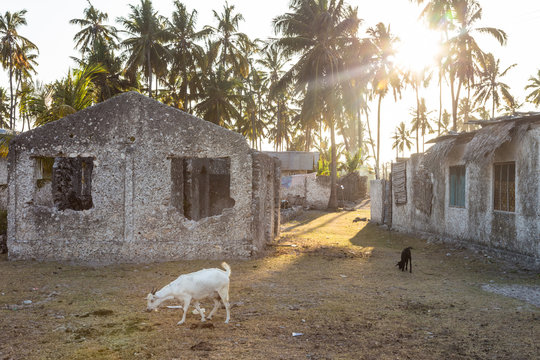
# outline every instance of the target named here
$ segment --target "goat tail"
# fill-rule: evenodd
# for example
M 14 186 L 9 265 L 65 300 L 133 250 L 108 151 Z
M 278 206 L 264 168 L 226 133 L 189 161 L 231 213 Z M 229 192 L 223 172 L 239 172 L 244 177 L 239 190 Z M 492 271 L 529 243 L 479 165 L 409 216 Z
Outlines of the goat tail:
M 224 262 L 221 264 L 222 266 L 225 270 L 228 277 L 230 277 L 231 271 L 231 269 L 229 265 L 225 262 Z

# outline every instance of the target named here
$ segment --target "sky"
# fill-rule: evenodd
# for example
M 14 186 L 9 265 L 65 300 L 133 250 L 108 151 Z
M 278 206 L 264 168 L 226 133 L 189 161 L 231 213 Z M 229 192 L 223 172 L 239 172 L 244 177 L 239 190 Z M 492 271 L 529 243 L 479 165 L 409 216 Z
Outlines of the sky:
M 503 69 L 513 64 L 517 64 L 504 79 L 520 102 L 524 102 L 526 81 L 540 70 L 540 45 L 536 34 L 537 24 L 540 20 L 540 0 L 514 0 L 510 2 L 499 0 L 480 0 L 484 15 L 478 25 L 502 28 L 508 35 L 508 44 L 503 48 L 494 40 L 481 35 L 479 39 L 482 49 L 494 53 L 496 58 L 500 58 Z M 37 77 L 42 82 L 51 82 L 66 75 L 69 68 L 75 66 L 70 56 L 77 56 L 78 52 L 74 48 L 73 36 L 80 28 L 69 24 L 69 20 L 83 17 L 83 11 L 88 5 L 87 0 L 3 0 L 0 6 L 0 12 L 27 10 L 26 18 L 28 25 L 20 29 L 20 34 L 28 38 L 38 46 L 40 53 L 38 58 Z M 401 53 L 398 57 L 401 61 L 414 64 L 427 63 L 436 50 L 435 40 L 437 35 L 429 32 L 418 18 L 422 8 L 408 0 L 349 0 L 348 4 L 359 7 L 358 15 L 363 20 L 359 35 L 364 35 L 367 28 L 379 22 L 391 25 L 391 31 L 399 36 Z M 289 0 L 230 0 L 228 4 L 235 5 L 235 9 L 243 15 L 245 21 L 240 24 L 240 30 L 251 37 L 265 39 L 273 36 L 271 19 L 288 11 Z M 395 102 L 392 96 L 387 96 L 383 101 L 381 115 L 381 162 L 391 161 L 396 155 L 391 138 L 396 126 L 403 120 L 407 125 L 411 120 L 411 108 L 416 105 L 413 93 L 409 87 L 402 98 Z M 182 2 L 190 9 L 198 10 L 198 27 L 205 25 L 216 25 L 212 10 L 222 13 L 224 0 L 187 0 Z M 108 12 L 110 23 L 120 16 L 128 16 L 130 4 L 139 4 L 134 0 L 92 0 L 92 4 L 101 11 Z M 426 98 L 428 110 L 438 110 L 438 89 L 433 79 L 431 87 L 422 90 L 420 95 Z M 153 0 L 154 7 L 161 15 L 169 16 L 173 10 L 173 0 Z M 376 104 L 372 103 L 370 121 L 373 130 L 376 125 Z M 450 93 L 443 93 L 443 107 L 450 109 Z M 0 86 L 7 87 L 7 77 L 3 71 L 0 75 Z M 537 109 L 528 105 L 521 110 L 532 111 Z

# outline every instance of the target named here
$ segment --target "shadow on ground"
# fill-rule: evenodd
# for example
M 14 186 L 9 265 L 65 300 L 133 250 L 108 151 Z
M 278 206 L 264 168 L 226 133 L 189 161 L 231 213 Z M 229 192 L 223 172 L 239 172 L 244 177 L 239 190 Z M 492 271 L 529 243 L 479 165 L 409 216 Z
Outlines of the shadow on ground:
M 212 321 L 202 325 L 198 316 L 190 312 L 184 325 L 176 325 L 181 316 L 181 310 L 163 308 L 159 312 L 145 313 L 145 295 L 153 286 L 162 287 L 180 274 L 219 265 L 220 261 L 187 261 L 145 265 L 120 265 L 95 268 L 56 263 L 8 262 L 4 255 L 0 259 L 0 359 L 15 359 L 275 359 L 492 359 L 533 359 L 540 351 L 536 336 L 539 332 L 539 309 L 529 303 L 481 290 L 484 284 L 503 284 L 540 285 L 537 274 L 521 271 L 467 250 L 436 244 L 427 244 L 423 240 L 388 231 L 364 222 L 352 222 L 357 217 L 370 217 L 367 210 L 335 213 L 308 212 L 296 221 L 283 225 L 283 237 L 269 247 L 267 256 L 247 261 L 228 261 L 232 268 L 230 296 L 233 304 L 230 324 L 224 324 L 224 310 L 220 310 Z M 394 266 L 404 246 L 413 246 L 413 273 L 401 272 Z M 212 303 L 206 302 L 203 307 L 209 308 Z

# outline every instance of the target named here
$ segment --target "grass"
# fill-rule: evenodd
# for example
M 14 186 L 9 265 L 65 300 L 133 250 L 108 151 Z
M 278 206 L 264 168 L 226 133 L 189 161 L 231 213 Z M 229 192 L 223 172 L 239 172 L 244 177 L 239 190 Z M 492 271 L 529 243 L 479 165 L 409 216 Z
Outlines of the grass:
M 480 287 L 484 283 L 540 285 L 538 274 L 525 271 L 472 252 L 443 245 L 428 244 L 423 240 L 384 230 L 364 222 L 352 223 L 353 218 L 369 216 L 367 210 L 335 213 L 307 212 L 302 218 L 284 225 L 281 238 L 259 259 L 229 262 L 232 268 L 230 296 L 233 304 L 230 324 L 223 324 L 225 312 L 222 308 L 211 322 L 201 324 L 199 315 L 188 314 L 186 324 L 177 326 L 182 310 L 162 308 L 159 312 L 145 313 L 145 297 L 153 286 L 161 287 L 183 273 L 220 265 L 213 261 L 187 261 L 145 265 L 120 265 L 95 268 L 56 263 L 10 262 L 2 255 L 0 264 L 0 359 L 355 359 L 533 359 L 540 351 L 537 338 L 540 331 L 539 308 L 522 301 L 485 292 Z M 395 266 L 401 249 L 412 245 L 413 273 L 400 272 Z

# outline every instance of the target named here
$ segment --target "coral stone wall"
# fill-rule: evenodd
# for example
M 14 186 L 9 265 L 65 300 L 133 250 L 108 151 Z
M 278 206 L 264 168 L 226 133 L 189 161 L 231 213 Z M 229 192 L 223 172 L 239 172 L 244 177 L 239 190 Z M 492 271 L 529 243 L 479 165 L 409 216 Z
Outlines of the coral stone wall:
M 267 237 L 261 240 L 253 231 L 253 163 L 250 148 L 242 136 L 135 93 L 127 93 L 52 123 L 20 135 L 12 141 L 9 154 L 10 171 L 8 215 L 8 246 L 10 259 L 67 260 L 96 263 L 168 261 L 182 259 L 205 259 L 246 258 L 258 252 Z M 202 217 L 196 221 L 185 218 L 182 206 L 173 201 L 174 178 L 179 173 L 172 168 L 173 158 L 201 159 L 228 159 L 230 180 L 229 189 L 231 199 L 219 215 Z M 86 210 L 60 209 L 51 203 L 47 188 L 39 188 L 36 176 L 36 161 L 38 157 L 76 157 L 92 159 L 91 187 L 92 207 Z M 275 224 L 275 219 L 265 217 L 267 224 Z
M 7 208 L 7 201 L 8 193 L 7 189 L 8 177 L 8 173 L 7 164 L 8 166 L 7 158 L 4 158 L 0 157 L 0 210 L 6 210 Z
M 465 145 L 457 145 L 438 169 L 433 169 L 431 176 L 433 184 L 432 214 L 428 214 L 415 207 L 413 200 L 416 196 L 413 185 L 414 176 L 421 170 L 422 162 L 421 156 L 414 156 L 407 161 L 407 204 L 397 205 L 393 201 L 392 216 L 392 227 L 402 231 L 436 234 L 443 240 L 452 241 L 459 241 L 465 244 L 478 245 L 515 255 L 518 261 L 521 255 L 525 256 L 525 261 L 532 261 L 534 267 L 540 264 L 540 129 L 536 127 L 526 132 L 524 136 L 506 143 L 496 150 L 493 161 L 483 164 L 471 163 L 465 164 L 461 158 Z M 515 180 L 516 208 L 513 212 L 498 211 L 493 208 L 493 183 L 494 163 L 515 162 L 516 174 Z M 449 206 L 449 166 L 465 165 L 465 207 Z M 374 208 L 372 196 L 372 217 Z

